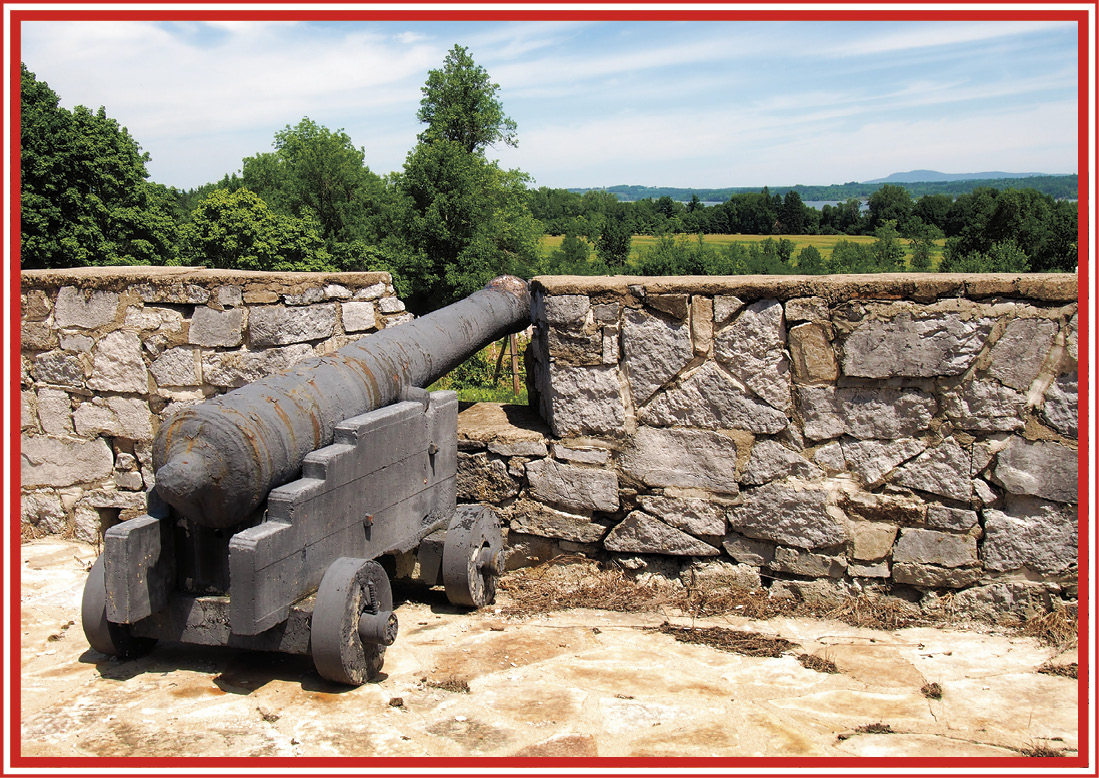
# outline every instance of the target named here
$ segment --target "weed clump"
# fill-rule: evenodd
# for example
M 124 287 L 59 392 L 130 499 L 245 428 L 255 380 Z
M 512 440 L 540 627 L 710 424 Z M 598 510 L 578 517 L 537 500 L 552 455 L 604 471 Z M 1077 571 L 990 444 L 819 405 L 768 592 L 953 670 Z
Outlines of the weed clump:
M 679 627 L 665 622 L 658 627 L 649 628 L 674 637 L 679 642 L 705 645 L 720 650 L 755 657 L 779 657 L 798 645 L 782 638 L 765 636 L 754 632 L 714 627 L 703 628 Z
M 797 657 L 800 664 L 808 669 L 823 673 L 832 674 L 838 674 L 840 671 L 837 665 L 831 660 L 820 656 L 807 654 L 802 654 Z
M 926 697 L 930 699 L 941 699 L 943 692 L 941 685 L 935 681 L 924 685 L 921 689 L 921 693 Z
M 1036 671 L 1039 673 L 1066 677 L 1074 679 L 1078 679 L 1078 663 L 1056 664 L 1051 662 L 1047 662 L 1039 667 Z

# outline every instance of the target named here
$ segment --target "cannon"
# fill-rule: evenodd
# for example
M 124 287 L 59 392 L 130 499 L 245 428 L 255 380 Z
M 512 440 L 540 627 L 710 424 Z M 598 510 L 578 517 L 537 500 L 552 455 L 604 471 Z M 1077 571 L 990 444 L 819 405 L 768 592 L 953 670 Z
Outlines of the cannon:
M 461 301 L 405 324 L 359 339 L 331 355 L 304 360 L 292 368 L 180 411 L 160 426 L 153 447 L 154 486 L 148 492 L 145 514 L 106 529 L 102 552 L 90 570 L 82 597 L 82 626 L 92 649 L 127 659 L 149 652 L 159 640 L 308 655 L 324 679 L 358 686 L 379 674 L 386 649 L 398 635 L 389 574 L 400 564 L 430 586 L 443 586 L 451 603 L 478 608 L 494 600 L 496 580 L 503 570 L 503 535 L 498 517 L 489 507 L 456 505 L 457 403 L 456 393 L 425 388 L 490 342 L 528 326 L 530 297 L 524 281 L 505 275 Z

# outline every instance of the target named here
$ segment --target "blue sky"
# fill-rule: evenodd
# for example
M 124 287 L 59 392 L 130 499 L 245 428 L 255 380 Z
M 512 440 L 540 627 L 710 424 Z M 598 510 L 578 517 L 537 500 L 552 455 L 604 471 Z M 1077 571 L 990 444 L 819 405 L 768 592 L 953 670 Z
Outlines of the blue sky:
M 1073 23 L 1020 21 L 785 21 L 435 22 L 416 21 L 336 22 L 23 22 L 21 58 L 59 94 L 64 106 L 103 106 L 149 151 L 151 180 L 182 188 L 194 187 L 240 169 L 242 158 L 270 150 L 274 132 L 307 116 L 327 127 L 346 130 L 375 173 L 399 171 L 421 128 L 415 117 L 428 69 L 438 68 L 455 42 L 466 47 L 499 85 L 504 110 L 518 123 L 518 148 L 490 148 L 489 156 L 529 173 L 540 187 L 584 187 L 618 185 L 708 187 L 843 183 L 923 168 L 953 173 L 987 171 L 1077 173 L 1077 29 Z

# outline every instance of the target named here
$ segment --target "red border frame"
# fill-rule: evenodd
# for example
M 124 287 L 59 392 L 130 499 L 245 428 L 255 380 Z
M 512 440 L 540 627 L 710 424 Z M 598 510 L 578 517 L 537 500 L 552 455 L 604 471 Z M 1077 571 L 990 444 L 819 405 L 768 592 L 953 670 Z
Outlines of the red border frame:
M 1094 539 L 1088 520 L 1092 503 L 1088 452 L 1091 448 L 1090 412 L 1086 400 L 1079 408 L 1081 431 L 1078 465 L 1089 476 L 1080 490 L 1079 583 L 1081 670 L 1079 677 L 1079 756 L 1036 761 L 1025 757 L 985 758 L 650 758 L 543 759 L 492 757 L 462 758 L 251 758 L 229 757 L 177 758 L 57 758 L 20 756 L 20 644 L 13 645 L 9 689 L 0 676 L 0 691 L 11 697 L 11 766 L 31 775 L 55 775 L 53 771 L 90 769 L 139 771 L 188 770 L 208 763 L 211 769 L 289 769 L 296 775 L 309 775 L 309 769 L 369 770 L 378 775 L 378 768 L 420 768 L 429 771 L 400 773 L 407 776 L 436 775 L 449 769 L 515 771 L 558 767 L 568 771 L 587 768 L 590 772 L 546 773 L 576 776 L 601 775 L 599 769 L 634 769 L 652 774 L 679 774 L 683 769 L 710 770 L 696 775 L 727 775 L 729 771 L 755 768 L 768 777 L 804 774 L 806 769 L 835 770 L 1005 770 L 1017 775 L 1046 775 L 1054 768 L 1080 775 L 1099 775 L 1095 766 L 1087 773 L 1093 746 L 1088 716 L 1091 626 L 1087 618 L 1091 596 L 1089 563 Z M 596 20 L 769 20 L 782 17 L 806 21 L 878 20 L 889 21 L 1061 20 L 1078 22 L 1079 81 L 1078 184 L 1080 211 L 1078 246 L 1088 251 L 1088 214 L 1096 215 L 1088 195 L 1095 149 L 1090 146 L 1088 98 L 1099 98 L 1095 75 L 1090 69 L 1089 31 L 1099 32 L 1099 0 L 1082 3 L 1097 11 L 1090 29 L 1086 10 L 1036 10 L 1028 0 L 974 0 L 972 8 L 953 10 L 919 8 L 842 10 L 812 7 L 830 4 L 830 0 L 803 0 L 802 7 L 743 10 L 717 7 L 685 10 L 647 8 L 664 0 L 603 0 L 611 9 L 592 10 L 579 0 L 552 0 L 553 9 L 521 10 L 509 8 L 510 0 L 480 0 L 500 10 L 449 9 L 445 5 L 424 11 L 424 18 L 447 21 Z M 76 0 L 68 10 L 21 10 L 11 12 L 10 48 L 11 80 L 9 87 L 12 157 L 9 163 L 9 190 L 12 194 L 12 226 L 19 220 L 19 111 L 21 22 L 49 19 L 82 20 L 316 20 L 321 19 L 399 21 L 416 16 L 415 10 L 376 10 L 354 0 L 331 0 L 332 4 L 350 6 L 339 10 L 288 9 L 298 0 L 235 0 L 255 8 L 220 10 L 208 8 L 165 10 L 129 8 L 147 0 L 116 0 L 121 9 L 99 10 L 82 8 L 86 0 Z M 1082 397 L 1090 398 L 1090 256 L 1082 256 L 1079 269 L 1079 344 Z M 5 415 L 12 455 L 10 466 L 12 506 L 19 500 L 19 425 L 15 424 L 21 362 L 18 348 L 11 349 L 12 404 Z M 20 326 L 19 269 L 19 234 L 13 229 L 9 242 L 11 254 L 8 332 L 13 345 Z M 14 637 L 19 636 L 20 566 L 13 552 L 7 591 Z M 12 549 L 20 548 L 20 525 L 13 520 L 9 528 Z M 723 0 L 695 0 L 699 5 L 728 6 Z M 877 4 L 877 0 L 849 0 L 848 5 Z M 209 5 L 193 0 L 183 0 L 182 5 Z M 214 776 L 235 773 L 194 772 Z M 943 771 L 942 775 L 968 775 Z

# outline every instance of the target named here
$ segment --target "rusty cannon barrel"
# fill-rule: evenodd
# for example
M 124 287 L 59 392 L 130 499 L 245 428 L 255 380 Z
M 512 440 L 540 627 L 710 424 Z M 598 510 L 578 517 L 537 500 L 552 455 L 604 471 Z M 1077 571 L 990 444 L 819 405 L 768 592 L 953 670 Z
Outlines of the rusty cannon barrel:
M 343 420 L 395 402 L 411 387 L 426 387 L 492 341 L 528 326 L 530 299 L 525 281 L 504 275 L 463 300 L 402 325 L 362 338 L 327 356 L 304 360 L 286 373 L 267 377 L 180 412 L 161 428 L 154 442 L 153 461 L 157 494 L 185 518 L 204 526 L 222 530 L 242 523 L 262 504 L 270 490 L 295 478 L 307 453 L 332 443 L 335 426 Z

